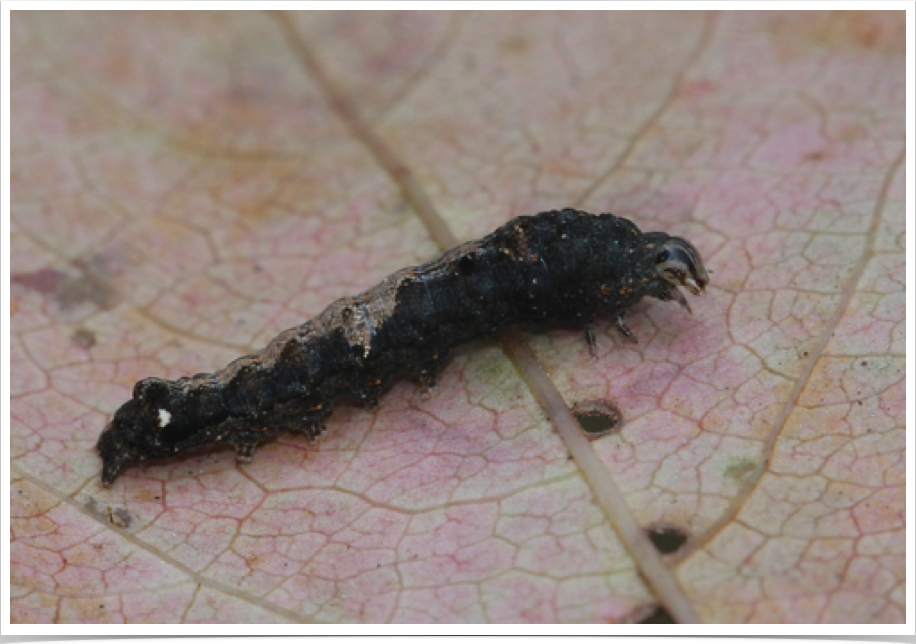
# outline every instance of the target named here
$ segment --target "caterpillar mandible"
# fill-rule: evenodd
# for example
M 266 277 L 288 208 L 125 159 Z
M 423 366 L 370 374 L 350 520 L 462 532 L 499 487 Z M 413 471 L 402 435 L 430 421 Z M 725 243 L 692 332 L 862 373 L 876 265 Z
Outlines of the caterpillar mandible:
M 97 449 L 103 460 L 102 482 L 109 486 L 126 467 L 144 460 L 167 458 L 213 442 L 234 445 L 239 460 L 249 461 L 257 445 L 287 428 L 315 439 L 323 430 L 322 423 L 336 400 L 373 405 L 398 377 L 415 377 L 429 386 L 455 346 L 477 337 L 493 335 L 517 323 L 591 323 L 598 314 L 616 317 L 618 330 L 632 339 L 624 320 L 628 308 L 646 296 L 676 302 L 691 310 L 678 285 L 699 296 L 710 282 L 698 250 L 685 239 L 659 232 L 643 233 L 627 219 L 608 214 L 597 215 L 566 209 L 515 218 L 482 239 L 462 244 L 432 262 L 398 271 L 361 295 L 339 299 L 312 320 L 282 332 L 258 353 L 241 357 L 215 373 L 203 373 L 173 381 L 152 377 L 136 382 L 131 399 L 121 406 L 98 438 Z

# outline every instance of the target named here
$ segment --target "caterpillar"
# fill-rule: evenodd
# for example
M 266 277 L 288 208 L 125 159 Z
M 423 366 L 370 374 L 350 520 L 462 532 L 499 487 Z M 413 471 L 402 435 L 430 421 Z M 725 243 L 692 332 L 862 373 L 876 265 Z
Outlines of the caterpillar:
M 232 444 L 240 461 L 250 461 L 256 446 L 283 430 L 293 430 L 313 439 L 323 432 L 323 421 L 337 400 L 372 406 L 398 377 L 413 377 L 430 387 L 454 347 L 473 338 L 493 335 L 515 324 L 545 325 L 555 323 L 586 325 L 590 345 L 595 344 L 590 325 L 598 314 L 614 317 L 620 332 L 635 340 L 624 319 L 628 308 L 646 296 L 677 303 L 691 310 L 678 285 L 699 296 L 710 282 L 698 250 L 685 239 L 660 232 L 643 233 L 629 220 L 609 214 L 594 215 L 570 209 L 517 217 L 481 239 L 464 243 L 431 262 L 397 271 L 363 294 L 336 300 L 314 319 L 280 333 L 262 351 L 239 358 L 215 373 L 203 373 L 173 381 L 152 377 L 137 381 L 130 399 L 118 409 L 98 439 L 97 448 L 103 462 L 102 483 L 109 486 L 125 468 L 142 461 L 167 458 L 209 444 Z

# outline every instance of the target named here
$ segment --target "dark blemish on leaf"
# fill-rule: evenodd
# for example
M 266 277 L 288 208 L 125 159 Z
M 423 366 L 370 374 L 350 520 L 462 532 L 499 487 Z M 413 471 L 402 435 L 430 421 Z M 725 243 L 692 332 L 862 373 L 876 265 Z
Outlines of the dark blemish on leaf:
M 675 623 L 673 619 L 666 609 L 658 605 L 655 610 L 644 619 L 638 623 L 652 624 L 654 623 L 663 624 L 671 624 Z
M 36 292 L 43 294 L 47 294 L 54 293 L 64 281 L 66 277 L 63 273 L 55 269 L 47 268 L 32 272 L 22 272 L 12 273 L 10 282 L 14 285 L 19 285 Z
M 809 162 L 817 162 L 822 161 L 827 158 L 827 154 L 822 151 L 814 151 L 804 155 L 803 160 Z
M 113 307 L 116 301 L 115 293 L 106 276 L 92 268 L 92 262 L 85 262 L 82 272 L 65 281 L 54 295 L 57 302 L 63 310 L 71 310 L 84 305 L 90 305 L 100 310 L 107 310 Z
M 572 412 L 576 417 L 583 431 L 591 440 L 619 432 L 622 425 L 622 414 L 619 408 L 615 403 L 603 400 L 577 402 L 572 408 Z
M 670 554 L 679 551 L 689 539 L 689 535 L 679 527 L 669 524 L 660 524 L 647 528 L 646 532 L 653 544 L 660 553 L 665 554 Z
M 97 500 L 92 495 L 88 495 L 83 502 L 85 508 L 97 516 L 107 517 L 108 521 L 113 525 L 124 528 L 130 527 L 134 521 L 134 517 L 125 508 L 113 508 L 107 505 L 103 510 L 99 505 Z
M 89 349 L 96 344 L 96 336 L 94 332 L 88 329 L 82 328 L 78 328 L 71 337 L 71 340 L 77 345 L 85 349 Z
M 624 621 L 625 623 L 636 624 L 671 624 L 675 623 L 669 613 L 662 607 L 656 604 L 648 604 L 635 609 Z
M 66 270 L 47 268 L 36 271 L 15 273 L 11 276 L 11 284 L 20 286 L 50 298 L 62 312 L 66 314 L 88 306 L 97 310 L 108 310 L 115 305 L 117 299 L 108 277 L 115 272 L 113 262 L 97 254 L 85 260 L 77 260 Z

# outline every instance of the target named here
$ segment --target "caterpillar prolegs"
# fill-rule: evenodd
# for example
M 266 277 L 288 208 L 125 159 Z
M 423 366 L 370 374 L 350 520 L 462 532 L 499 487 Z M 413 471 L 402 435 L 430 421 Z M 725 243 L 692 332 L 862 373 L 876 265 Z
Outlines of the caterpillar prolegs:
M 659 232 L 643 233 L 629 220 L 609 214 L 594 215 L 569 209 L 515 218 L 482 239 L 465 243 L 426 264 L 397 271 L 363 294 L 337 300 L 315 318 L 281 333 L 259 352 L 239 358 L 221 370 L 171 381 L 152 377 L 136 382 L 131 399 L 121 406 L 99 437 L 97 448 L 103 460 L 102 482 L 110 485 L 125 468 L 140 461 L 167 458 L 207 444 L 232 444 L 241 460 L 249 460 L 256 446 L 284 429 L 301 432 L 312 439 L 321 433 L 323 420 L 337 400 L 373 405 L 398 377 L 415 377 L 429 385 L 455 346 L 474 338 L 492 335 L 518 323 L 591 323 L 598 314 L 614 317 L 622 334 L 633 337 L 623 320 L 628 308 L 646 296 L 689 306 L 678 286 L 700 295 L 710 281 L 697 249 L 687 240 Z

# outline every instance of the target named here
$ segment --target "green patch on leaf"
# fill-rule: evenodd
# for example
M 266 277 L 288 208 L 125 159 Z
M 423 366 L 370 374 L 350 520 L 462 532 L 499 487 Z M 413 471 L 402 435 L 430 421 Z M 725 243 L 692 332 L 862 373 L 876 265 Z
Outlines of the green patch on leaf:
M 741 481 L 754 472 L 757 466 L 757 461 L 751 458 L 745 457 L 737 457 L 729 461 L 725 471 L 725 477 L 737 481 Z

